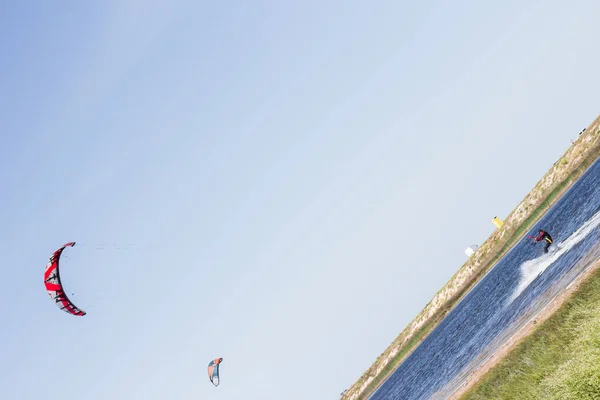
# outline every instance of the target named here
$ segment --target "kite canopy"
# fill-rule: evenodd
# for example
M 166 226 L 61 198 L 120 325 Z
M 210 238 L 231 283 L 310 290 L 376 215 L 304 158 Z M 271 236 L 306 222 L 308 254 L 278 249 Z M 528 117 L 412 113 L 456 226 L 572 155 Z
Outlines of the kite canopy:
M 65 293 L 61 282 L 59 268 L 59 260 L 62 253 L 65 248 L 74 246 L 76 242 L 70 242 L 65 244 L 54 252 L 47 263 L 44 278 L 45 287 L 52 300 L 54 300 L 57 306 L 62 310 L 70 314 L 78 316 L 82 316 L 87 315 L 85 311 L 81 310 L 74 305 Z
M 219 384 L 219 366 L 220 364 L 223 360 L 223 358 L 219 358 L 212 361 L 208 364 L 208 375 L 210 380 L 213 384 L 214 386 L 218 386 Z

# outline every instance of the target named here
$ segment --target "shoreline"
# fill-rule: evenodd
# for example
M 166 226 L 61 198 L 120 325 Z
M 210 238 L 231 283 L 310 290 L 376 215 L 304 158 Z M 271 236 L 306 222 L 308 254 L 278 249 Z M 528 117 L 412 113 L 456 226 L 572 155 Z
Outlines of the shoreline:
M 341 400 L 351 399 L 352 400 L 368 400 L 385 382 L 395 371 L 418 347 L 438 325 L 442 322 L 446 315 L 452 311 L 470 292 L 496 265 L 503 256 L 511 250 L 518 240 L 515 240 L 510 246 L 505 246 L 492 258 L 492 262 L 488 263 L 487 266 L 476 272 L 465 283 L 462 290 L 457 291 L 447 302 L 412 335 L 406 338 L 407 345 L 402 345 L 399 353 L 403 353 L 403 350 L 408 349 L 400 358 L 392 357 L 392 361 L 388 362 L 381 370 L 388 370 L 383 374 L 379 374 L 370 383 L 366 389 L 353 397 L 345 397 L 349 396 L 347 392 L 341 398 Z M 524 221 L 516 230 L 529 229 L 568 191 L 577 180 L 571 180 L 569 176 L 565 182 L 560 182 L 556 189 L 557 193 L 553 191 L 543 201 L 544 204 L 551 195 L 555 194 L 549 204 L 542 205 L 537 209 L 533 211 L 531 216 Z M 499 230 L 495 230 L 483 244 L 485 246 L 491 241 L 497 240 L 497 235 Z M 463 267 L 450 279 L 449 283 L 460 273 Z M 416 337 L 417 341 L 415 344 L 410 344 Z M 539 215 L 539 210 L 543 210 L 543 214 Z M 447 284 L 439 292 L 443 291 Z M 420 332 L 425 330 L 425 334 Z M 376 382 L 375 386 L 372 382 Z M 595 161 L 590 164 L 591 166 Z M 400 336 L 405 332 L 403 331 Z
M 576 291 L 591 277 L 594 272 L 600 268 L 600 260 L 596 259 L 579 275 L 557 296 L 544 306 L 535 314 L 522 326 L 516 329 L 510 337 L 495 351 L 493 355 L 469 372 L 467 377 L 460 385 L 457 390 L 455 390 L 444 399 L 451 400 L 461 400 L 484 376 L 493 371 L 496 366 L 520 344 L 532 335 L 541 324 L 550 318 L 563 308 L 566 302 L 574 297 Z
M 503 227 L 494 231 L 482 244 L 475 254 L 466 261 L 423 309 L 393 341 L 375 361 L 342 395 L 341 400 L 365 400 L 371 397 L 394 372 L 398 367 L 481 280 L 497 263 L 522 237 L 579 179 L 600 156 L 600 116 L 597 116 L 588 127 L 554 164 L 526 196 L 505 219 Z

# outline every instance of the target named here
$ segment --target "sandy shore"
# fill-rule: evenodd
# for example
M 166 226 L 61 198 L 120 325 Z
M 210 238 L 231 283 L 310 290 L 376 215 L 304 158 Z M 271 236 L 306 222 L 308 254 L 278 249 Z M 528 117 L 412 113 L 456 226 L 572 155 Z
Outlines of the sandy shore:
M 600 261 L 597 260 L 583 272 L 558 295 L 536 314 L 530 321 L 520 328 L 516 330 L 510 338 L 501 346 L 497 349 L 491 357 L 474 369 L 469 372 L 468 375 L 453 393 L 448 396 L 447 392 L 445 398 L 449 400 L 457 400 L 476 384 L 483 376 L 493 368 L 519 344 L 524 339 L 531 334 L 540 323 L 546 320 L 554 314 L 564 303 L 596 269 L 600 267 Z

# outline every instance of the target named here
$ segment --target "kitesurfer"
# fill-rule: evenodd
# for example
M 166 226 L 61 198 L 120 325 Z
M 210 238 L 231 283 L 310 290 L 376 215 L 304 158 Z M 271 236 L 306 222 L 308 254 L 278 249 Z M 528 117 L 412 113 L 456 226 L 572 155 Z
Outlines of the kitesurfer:
M 534 242 L 538 242 L 544 240 L 546 243 L 544 250 L 545 253 L 547 253 L 549 248 L 553 242 L 552 237 L 545 231 L 541 229 L 539 230 L 539 234 L 535 239 L 534 237 Z

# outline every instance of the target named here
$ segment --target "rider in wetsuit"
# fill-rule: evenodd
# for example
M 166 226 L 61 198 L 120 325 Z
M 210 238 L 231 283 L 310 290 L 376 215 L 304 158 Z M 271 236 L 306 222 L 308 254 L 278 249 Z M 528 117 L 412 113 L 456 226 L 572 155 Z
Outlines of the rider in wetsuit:
M 548 233 L 541 229 L 539 231 L 539 236 L 533 239 L 536 243 L 537 242 L 544 240 L 546 241 L 546 246 L 545 244 L 544 252 L 547 253 L 550 246 L 553 242 L 552 238 L 551 237 Z

